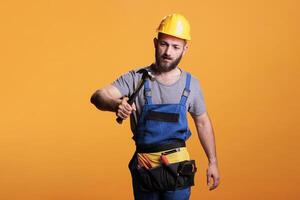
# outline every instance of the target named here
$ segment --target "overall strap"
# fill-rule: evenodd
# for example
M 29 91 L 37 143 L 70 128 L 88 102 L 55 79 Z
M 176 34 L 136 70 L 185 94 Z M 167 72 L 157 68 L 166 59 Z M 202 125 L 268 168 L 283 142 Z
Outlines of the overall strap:
M 144 92 L 145 100 L 145 104 L 152 104 L 151 91 L 151 89 L 149 85 L 149 80 L 148 77 L 145 81 L 144 86 Z
M 180 103 L 181 105 L 185 105 L 188 97 L 190 93 L 190 86 L 191 78 L 191 74 L 187 72 L 186 80 L 186 84 L 181 97 Z

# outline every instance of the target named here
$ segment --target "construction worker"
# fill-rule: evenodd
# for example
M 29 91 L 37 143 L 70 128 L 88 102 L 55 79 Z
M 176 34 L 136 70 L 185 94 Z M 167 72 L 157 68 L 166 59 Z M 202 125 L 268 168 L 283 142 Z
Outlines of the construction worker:
M 185 17 L 179 14 L 172 14 L 164 17 L 157 29 L 157 37 L 154 38 L 155 54 L 155 62 L 148 66 L 139 68 L 125 73 L 108 86 L 98 90 L 91 96 L 91 101 L 99 110 L 115 112 L 119 119 L 124 120 L 130 116 L 131 128 L 136 146 L 136 151 L 129 164 L 129 168 L 132 176 L 132 181 L 135 200 L 157 200 L 161 199 L 168 200 L 187 200 L 190 198 L 191 188 L 194 184 L 194 176 L 197 169 L 194 160 L 190 159 L 185 142 L 191 135 L 187 120 L 187 111 L 191 114 L 195 124 L 201 144 L 204 149 L 208 159 L 207 178 L 207 184 L 210 190 L 215 189 L 219 184 L 220 179 L 218 167 L 213 129 L 211 124 L 210 119 L 205 107 L 204 99 L 198 79 L 178 66 L 182 57 L 186 52 L 188 48 L 188 41 L 191 40 L 189 23 Z M 137 94 L 132 104 L 128 102 L 129 98 L 135 93 Z M 141 86 L 140 90 L 137 89 Z

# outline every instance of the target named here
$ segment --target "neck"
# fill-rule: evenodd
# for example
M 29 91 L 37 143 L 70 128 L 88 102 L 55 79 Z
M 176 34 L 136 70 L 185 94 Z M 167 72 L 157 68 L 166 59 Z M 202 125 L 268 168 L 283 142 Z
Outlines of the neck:
M 178 81 L 180 78 L 182 72 L 180 71 L 182 70 L 177 67 L 172 70 L 168 72 L 156 73 L 154 70 L 154 74 L 153 74 L 156 80 L 157 81 L 164 84 L 165 85 L 171 85 Z

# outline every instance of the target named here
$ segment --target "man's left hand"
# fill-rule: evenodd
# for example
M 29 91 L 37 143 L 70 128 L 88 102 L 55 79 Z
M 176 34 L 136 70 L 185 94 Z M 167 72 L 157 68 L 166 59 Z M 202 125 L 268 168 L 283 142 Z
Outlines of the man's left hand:
M 210 163 L 207 170 L 207 184 L 209 187 L 210 185 L 209 190 L 213 190 L 214 189 L 219 185 L 220 181 L 220 177 L 218 169 L 217 163 Z M 211 179 L 213 179 L 213 184 L 211 184 Z

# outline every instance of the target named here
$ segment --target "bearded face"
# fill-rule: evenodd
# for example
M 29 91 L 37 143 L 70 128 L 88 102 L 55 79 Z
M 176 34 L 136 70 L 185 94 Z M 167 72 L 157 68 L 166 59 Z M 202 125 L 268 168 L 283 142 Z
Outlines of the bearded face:
M 164 34 L 160 34 L 158 38 L 159 39 L 154 38 L 155 48 L 155 58 L 156 64 L 153 66 L 155 71 L 158 73 L 161 73 L 168 72 L 176 68 L 180 62 L 186 48 L 186 43 L 184 40 L 171 36 Z
M 172 58 L 172 57 L 166 54 L 160 55 L 160 52 L 159 54 L 158 49 L 156 49 L 155 52 L 155 61 L 156 59 L 155 71 L 159 73 L 168 72 L 176 68 L 180 62 L 182 57 L 182 53 L 176 58 Z

